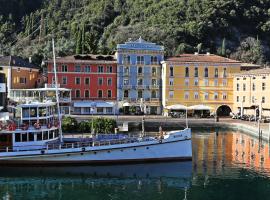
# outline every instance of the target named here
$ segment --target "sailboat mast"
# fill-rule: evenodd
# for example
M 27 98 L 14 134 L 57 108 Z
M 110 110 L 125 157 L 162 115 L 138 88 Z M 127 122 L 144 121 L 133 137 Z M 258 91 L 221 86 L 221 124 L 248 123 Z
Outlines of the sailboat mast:
M 60 109 L 59 100 L 58 82 L 58 78 L 56 72 L 57 74 L 56 69 L 56 61 L 55 50 L 54 37 L 52 40 L 53 51 L 53 55 L 54 69 L 55 86 L 56 95 L 57 107 L 58 113 L 59 129 L 60 142 L 62 142 L 63 141 L 62 128 Z

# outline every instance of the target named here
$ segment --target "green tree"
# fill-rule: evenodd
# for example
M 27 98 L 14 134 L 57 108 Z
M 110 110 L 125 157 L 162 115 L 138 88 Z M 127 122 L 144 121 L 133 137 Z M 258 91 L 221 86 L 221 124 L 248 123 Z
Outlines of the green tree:
M 62 126 L 63 132 L 77 132 L 78 124 L 77 120 L 75 118 L 69 117 L 64 117 L 62 121 Z

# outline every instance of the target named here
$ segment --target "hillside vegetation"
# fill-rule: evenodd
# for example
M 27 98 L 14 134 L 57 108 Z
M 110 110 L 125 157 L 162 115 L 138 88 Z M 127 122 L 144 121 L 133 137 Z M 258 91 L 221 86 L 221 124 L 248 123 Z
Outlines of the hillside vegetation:
M 134 39 L 141 36 L 145 39 L 165 46 L 166 55 L 174 55 L 185 52 L 192 53 L 198 50 L 203 53 L 209 52 L 241 60 L 245 62 L 266 63 L 270 60 L 270 0 L 1 0 L 0 15 L 0 54 L 17 54 L 26 57 L 32 56 L 34 61 L 40 63 L 41 59 L 51 57 L 51 38 L 54 34 L 58 56 L 80 53 L 114 53 L 117 43 L 123 43 L 130 38 Z

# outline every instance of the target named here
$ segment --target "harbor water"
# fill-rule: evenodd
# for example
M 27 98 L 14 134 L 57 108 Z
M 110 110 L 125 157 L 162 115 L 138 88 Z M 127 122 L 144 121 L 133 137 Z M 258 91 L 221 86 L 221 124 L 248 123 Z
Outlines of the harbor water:
M 0 167 L 0 199 L 23 199 L 27 200 L 32 199 L 61 199 L 66 200 L 71 199 L 112 200 L 114 199 L 119 200 L 124 199 L 131 200 L 135 199 L 146 200 L 168 199 L 177 200 L 190 199 L 195 200 L 212 200 L 268 199 L 270 192 L 270 153 L 269 144 L 265 142 L 241 132 L 225 131 L 227 130 L 214 131 L 205 130 L 201 131 L 193 131 L 192 139 L 193 143 L 193 160 L 189 162 L 176 162 L 144 164 L 129 165 L 95 166 L 50 167 L 45 168 L 39 167 L 30 168 Z

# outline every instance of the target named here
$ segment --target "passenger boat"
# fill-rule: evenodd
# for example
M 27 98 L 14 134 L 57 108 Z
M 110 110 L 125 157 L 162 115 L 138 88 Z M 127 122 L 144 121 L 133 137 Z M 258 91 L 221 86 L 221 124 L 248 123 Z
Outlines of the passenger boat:
M 185 160 L 191 160 L 192 156 L 191 131 L 188 127 L 182 130 L 177 131 L 163 132 L 160 128 L 160 135 L 157 137 L 147 137 L 143 135 L 139 137 L 130 137 L 126 135 L 113 134 L 101 135 L 94 135 L 90 138 L 84 138 L 80 139 L 68 138 L 63 137 L 61 126 L 61 118 L 59 102 L 59 97 L 57 85 L 56 66 L 54 53 L 54 63 L 56 95 L 56 102 L 50 101 L 34 101 L 17 104 L 13 104 L 10 108 L 12 119 L 0 124 L 0 165 L 20 165 L 24 166 L 31 165 L 63 165 L 104 164 L 117 164 L 122 163 L 168 161 Z

